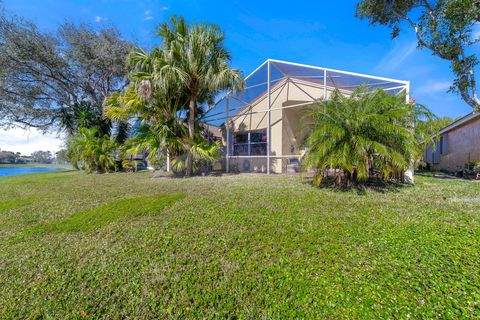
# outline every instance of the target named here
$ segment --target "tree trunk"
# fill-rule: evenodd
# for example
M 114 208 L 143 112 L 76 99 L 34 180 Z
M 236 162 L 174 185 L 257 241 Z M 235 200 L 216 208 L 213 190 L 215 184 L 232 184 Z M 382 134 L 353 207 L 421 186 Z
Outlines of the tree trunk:
M 196 99 L 193 96 L 190 100 L 189 105 L 189 116 L 188 123 L 189 137 L 190 141 L 188 145 L 189 150 L 187 150 L 186 168 L 185 175 L 186 177 L 191 176 L 193 167 L 193 156 L 190 150 L 191 146 L 192 147 L 191 143 L 193 143 L 194 137 L 195 114 Z

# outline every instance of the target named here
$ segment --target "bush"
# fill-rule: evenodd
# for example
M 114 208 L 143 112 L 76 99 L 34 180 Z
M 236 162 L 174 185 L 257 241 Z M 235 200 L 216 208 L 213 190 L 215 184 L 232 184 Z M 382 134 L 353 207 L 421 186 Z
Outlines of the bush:
M 122 161 L 122 165 L 123 169 L 127 172 L 136 172 L 138 168 L 138 166 L 142 163 L 141 161 L 133 160 L 128 160 L 128 159 Z
M 480 161 L 468 161 L 470 162 L 466 162 L 464 166 L 465 169 L 471 171 L 480 171 Z
M 164 156 L 162 155 L 157 155 L 148 159 L 148 161 L 149 165 L 153 167 L 156 170 L 166 170 L 166 160 Z
M 419 160 L 417 164 L 417 169 L 419 170 L 428 171 L 432 171 L 432 167 L 431 163 L 427 162 L 426 162 L 423 160 Z
M 117 147 L 117 145 L 114 139 L 107 135 L 101 135 L 96 127 L 89 129 L 85 128 L 81 128 L 78 134 L 72 137 L 68 143 L 67 155 L 73 167 L 77 169 L 84 169 L 87 173 L 96 172 L 105 172 L 114 171 L 116 168 L 115 154 Z
M 405 103 L 404 97 L 391 95 L 382 90 L 369 91 L 363 87 L 358 89 L 350 96 L 344 96 L 338 90 L 333 93 L 331 99 L 318 103 L 311 107 L 309 115 L 313 121 L 311 125 L 312 132 L 307 139 L 307 150 L 304 160 L 304 169 L 313 168 L 316 172 L 314 180 L 315 184 L 319 185 L 330 170 L 335 169 L 335 186 L 363 183 L 370 179 L 395 180 L 403 180 L 403 174 L 408 168 L 412 159 L 416 158 L 420 151 L 420 147 L 417 142 L 413 130 L 409 128 L 413 120 L 413 107 Z

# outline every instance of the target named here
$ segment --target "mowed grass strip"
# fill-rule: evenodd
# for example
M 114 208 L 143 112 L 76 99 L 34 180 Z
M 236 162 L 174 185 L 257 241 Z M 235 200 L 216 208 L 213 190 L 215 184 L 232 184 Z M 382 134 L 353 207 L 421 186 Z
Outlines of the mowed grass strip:
M 8 210 L 28 205 L 34 202 L 32 198 L 16 198 L 14 199 L 0 200 L 0 213 Z
M 92 209 L 76 213 L 65 219 L 56 222 L 40 224 L 35 226 L 30 227 L 25 230 L 24 234 L 35 234 L 51 232 L 88 232 L 102 227 L 114 221 L 134 218 L 141 215 L 146 215 L 159 213 L 163 209 L 179 199 L 184 198 L 184 194 L 176 194 L 172 195 L 163 195 L 147 196 L 123 199 Z

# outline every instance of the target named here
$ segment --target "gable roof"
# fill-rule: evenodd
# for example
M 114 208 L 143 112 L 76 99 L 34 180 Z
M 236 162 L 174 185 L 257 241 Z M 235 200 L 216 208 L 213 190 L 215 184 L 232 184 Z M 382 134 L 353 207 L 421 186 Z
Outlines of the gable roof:
M 379 88 L 395 94 L 408 90 L 409 85 L 409 81 L 388 78 L 358 73 L 327 68 L 272 59 L 268 59 L 245 78 L 246 82 L 246 86 L 244 92 L 228 92 L 223 95 L 207 113 L 203 116 L 202 121 L 216 125 L 220 125 L 228 117 L 236 114 L 263 96 L 268 92 L 268 87 L 273 88 L 285 80 L 290 79 L 350 92 L 363 85 L 371 89 Z M 230 97 L 233 99 L 226 99 Z
M 440 130 L 439 133 L 440 135 L 446 133 L 455 129 L 472 120 L 476 119 L 480 120 L 480 113 L 472 113 L 466 115 L 455 121 L 449 125 Z

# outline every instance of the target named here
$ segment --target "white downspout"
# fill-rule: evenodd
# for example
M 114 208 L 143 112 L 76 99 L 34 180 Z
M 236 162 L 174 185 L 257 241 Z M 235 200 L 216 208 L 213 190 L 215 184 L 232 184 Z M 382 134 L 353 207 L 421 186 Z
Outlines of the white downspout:
M 414 177 L 415 163 L 415 159 L 410 159 L 410 161 L 409 168 L 405 171 L 404 176 L 404 180 L 405 182 L 410 184 L 414 184 Z M 408 81 L 406 85 L 406 103 L 410 103 L 410 81 Z M 412 121 L 412 130 L 414 129 L 413 126 L 414 126 L 413 119 Z

